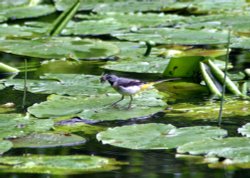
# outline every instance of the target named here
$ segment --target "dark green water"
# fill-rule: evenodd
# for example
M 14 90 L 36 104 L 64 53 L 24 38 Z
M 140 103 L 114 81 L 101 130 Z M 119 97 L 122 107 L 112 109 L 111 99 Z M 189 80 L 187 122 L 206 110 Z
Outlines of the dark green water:
M 118 159 L 116 160 L 128 162 L 129 164 L 121 167 L 120 169 L 108 172 L 93 173 L 74 175 L 61 176 L 41 174 L 10 174 L 0 173 L 0 177 L 23 178 L 35 177 L 39 178 L 60 177 L 76 177 L 111 178 L 109 177 L 121 178 L 125 177 L 134 178 L 141 177 L 156 178 L 160 177 L 165 178 L 219 178 L 223 177 L 228 178 L 245 178 L 250 177 L 250 170 L 246 169 L 237 170 L 215 169 L 208 168 L 208 164 L 196 164 L 192 161 L 182 160 L 175 157 L 176 151 L 174 150 L 138 151 L 119 148 L 107 145 L 103 145 L 95 139 L 95 135 L 89 136 L 86 144 L 78 146 L 57 148 L 35 149 L 13 149 L 6 153 L 5 156 L 21 155 L 26 154 L 62 155 L 77 155 L 82 154 L 103 156 Z M 28 78 L 36 78 L 45 73 L 80 73 L 100 75 L 103 71 L 99 67 L 102 63 L 100 62 L 82 62 L 71 65 L 66 62 L 55 62 L 54 64 L 46 65 L 41 65 L 39 60 L 33 59 L 29 59 L 28 68 Z M 205 121 L 188 121 L 182 118 L 173 118 L 166 116 L 161 118 L 147 120 L 137 121 L 139 123 L 144 123 L 151 122 L 172 124 L 178 127 L 198 125 L 217 125 L 217 122 Z M 23 113 L 27 110 L 21 108 L 23 92 L 13 90 L 12 88 L 6 88 L 0 92 L 0 105 L 9 102 L 15 102 L 17 108 L 17 112 Z M 230 136 L 237 135 L 236 131 L 238 127 L 250 120 L 249 116 L 242 118 L 225 118 L 225 122 L 223 123 L 222 127 L 228 130 Z M 5 55 L 1 55 L 1 61 L 13 66 L 23 69 L 23 60 L 16 56 Z M 32 94 L 28 92 L 26 105 L 27 107 L 35 103 L 46 100 L 46 95 Z M 236 61 L 243 55 L 249 55 L 249 51 L 245 51 L 245 53 L 236 54 L 232 53 L 231 59 L 236 59 L 235 63 L 238 70 L 250 64 L 246 61 Z M 187 102 L 191 101 L 190 98 L 194 100 L 203 100 L 204 98 L 197 96 L 190 96 L 186 98 L 183 98 L 181 102 L 185 101 Z M 139 75 L 131 74 L 130 77 L 138 78 L 148 80 L 147 76 L 141 74 Z M 16 78 L 23 78 L 24 74 L 20 73 Z M 135 122 L 131 121 L 132 122 L 118 123 L 119 124 L 131 124 Z

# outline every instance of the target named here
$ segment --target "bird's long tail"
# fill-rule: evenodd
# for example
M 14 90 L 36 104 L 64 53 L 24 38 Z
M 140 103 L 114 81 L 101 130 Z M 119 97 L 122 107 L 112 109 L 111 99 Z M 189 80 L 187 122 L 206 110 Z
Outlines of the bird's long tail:
M 182 78 L 172 78 L 170 79 L 166 79 L 153 82 L 146 83 L 141 86 L 141 89 L 144 90 L 149 89 L 149 88 L 153 87 L 153 85 L 168 81 L 179 80 Z

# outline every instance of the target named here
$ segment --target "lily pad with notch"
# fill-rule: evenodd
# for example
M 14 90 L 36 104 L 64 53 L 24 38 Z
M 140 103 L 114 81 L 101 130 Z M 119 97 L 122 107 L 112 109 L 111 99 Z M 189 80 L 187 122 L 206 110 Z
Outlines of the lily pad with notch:
M 0 155 L 1 155 L 11 149 L 13 145 L 12 142 L 11 142 L 7 140 L 0 140 Z
M 117 107 L 112 107 L 110 104 L 120 99 L 121 95 L 115 93 L 111 93 L 104 95 L 100 95 L 87 97 L 81 96 L 66 96 L 52 95 L 48 97 L 48 100 L 39 104 L 35 104 L 28 108 L 28 112 L 34 115 L 39 118 L 45 118 L 47 117 L 54 118 L 62 116 L 67 116 L 69 115 L 79 117 L 87 121 L 97 122 L 102 121 L 123 120 L 127 120 L 133 118 L 146 118 L 150 117 L 156 113 L 163 111 L 167 104 L 163 100 L 163 96 L 156 90 L 152 89 L 141 93 L 134 97 L 131 109 L 129 111 L 126 109 L 128 105 L 129 99 L 125 99 L 118 104 Z
M 227 131 L 217 127 L 207 126 L 198 126 L 178 128 L 172 125 L 151 123 L 149 124 L 143 124 L 109 128 L 105 131 L 101 132 L 97 134 L 97 139 L 104 144 L 109 144 L 115 146 L 132 149 L 172 149 L 189 142 L 206 139 L 207 138 L 220 138 L 227 135 Z

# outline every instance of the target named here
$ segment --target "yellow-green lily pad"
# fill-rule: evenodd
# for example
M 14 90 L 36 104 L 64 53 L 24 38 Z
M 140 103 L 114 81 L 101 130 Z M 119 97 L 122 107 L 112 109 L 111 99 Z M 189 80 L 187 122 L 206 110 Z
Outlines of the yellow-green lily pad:
M 172 149 L 189 142 L 206 139 L 207 138 L 220 138 L 227 135 L 227 131 L 217 127 L 205 126 L 199 126 L 189 127 L 177 128 L 172 125 L 159 124 L 153 123 L 148 124 L 144 124 L 125 126 L 119 127 L 109 128 L 105 131 L 101 132 L 97 134 L 97 139 L 104 144 L 109 144 L 115 146 L 132 149 Z
M 250 137 L 250 123 L 248 123 L 244 125 L 240 128 L 238 128 L 238 132 L 242 134 L 243 136 Z
M 11 149 L 13 145 L 12 142 L 11 142 L 7 140 L 0 140 L 0 155 L 1 155 Z
M 49 174 L 62 175 L 78 174 L 94 172 L 107 171 L 118 169 L 120 165 L 125 164 L 114 159 L 96 156 L 80 155 L 54 156 L 34 155 L 29 155 L 27 156 L 8 156 L 0 158 L 0 172 L 17 173 Z

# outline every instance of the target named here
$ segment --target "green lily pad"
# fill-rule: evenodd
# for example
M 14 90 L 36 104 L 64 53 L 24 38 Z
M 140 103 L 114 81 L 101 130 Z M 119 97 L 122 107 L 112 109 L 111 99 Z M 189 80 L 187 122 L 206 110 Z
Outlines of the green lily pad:
M 19 148 L 23 147 L 28 148 L 46 148 L 50 147 L 67 146 L 72 146 L 82 144 L 86 142 L 86 139 L 80 136 L 74 134 L 60 133 L 46 132 L 48 133 L 33 133 L 29 135 L 24 136 L 19 138 L 13 139 L 11 141 L 13 144 L 14 148 Z
M 113 36 L 118 38 L 119 39 L 131 41 L 152 41 L 159 44 L 169 44 L 190 45 L 197 45 L 226 44 L 227 42 L 227 34 L 228 33 L 209 30 L 196 30 L 165 28 L 146 28 L 142 29 L 139 29 L 138 31 L 127 33 L 121 32 L 123 33 L 116 33 L 112 34 Z
M 103 42 L 99 40 L 83 39 L 79 38 L 59 37 L 53 37 L 49 38 L 43 37 L 45 38 L 38 38 L 31 40 L 3 40 L 5 39 L 0 40 L 0 51 L 13 54 L 41 58 L 54 58 L 58 59 L 61 58 L 84 59 L 104 59 L 111 56 L 115 55 L 119 51 L 117 47 L 112 44 L 107 42 Z
M 243 136 L 250 137 L 250 123 L 248 123 L 244 125 L 240 128 L 238 128 L 238 132 L 242 134 Z
M 124 164 L 113 159 L 96 156 L 90 156 L 84 155 L 78 156 L 74 155 L 60 156 L 51 156 L 35 155 L 30 156 L 22 156 L 0 157 L 0 172 L 26 173 L 41 174 L 53 174 L 60 175 L 79 174 L 93 172 L 108 171 L 118 169 L 120 165 Z
M 15 138 L 29 134 L 33 132 L 42 132 L 50 130 L 53 126 L 53 121 L 49 119 L 45 119 L 41 120 L 26 116 L 26 117 L 21 116 L 23 115 L 17 114 L 0 114 L 0 128 L 1 126 L 0 138 Z
M 110 61 L 105 65 L 101 67 L 108 70 L 110 70 L 124 72 L 144 73 L 155 73 L 162 74 L 165 68 L 168 64 L 170 59 L 148 57 L 150 58 L 144 58 L 144 60 L 139 59 L 137 60 L 132 60 L 114 61 Z
M 158 124 L 153 123 L 149 124 L 145 124 L 125 126 L 120 127 L 110 128 L 105 131 L 101 132 L 97 134 L 97 139 L 104 144 L 109 144 L 115 146 L 133 149 L 172 149 L 189 142 L 206 139 L 207 138 L 219 138 L 227 135 L 227 131 L 224 130 L 217 127 L 205 126 L 196 126 L 192 127 L 176 128 L 172 125 Z
M 52 13 L 56 11 L 55 10 L 54 6 L 50 5 L 38 5 L 34 6 L 20 6 L 4 8 L 1 8 L 1 5 L 0 8 L 0 15 L 6 17 L 6 18 L 15 19 L 31 18 L 35 17 L 44 16 Z
M 249 168 L 250 164 L 250 155 L 249 157 L 250 151 L 249 146 L 250 142 L 250 138 L 234 137 L 228 137 L 230 138 L 220 139 L 210 139 L 188 143 L 179 147 L 178 147 L 177 151 L 180 153 L 189 153 L 194 155 L 201 154 L 205 154 L 207 158 L 206 157 L 206 161 L 212 163 L 209 167 L 222 167 L 229 166 L 234 167 Z M 218 158 L 216 159 L 218 160 L 212 159 L 213 161 L 214 162 L 210 162 L 210 158 Z M 219 162 L 219 158 L 223 158 L 224 161 Z
M 40 80 L 27 80 L 27 89 L 29 92 L 36 93 L 53 94 L 53 93 L 61 95 L 91 95 L 102 94 L 113 91 L 111 87 L 108 87 L 108 84 L 101 84 L 100 81 L 100 76 L 89 75 L 71 74 L 46 74 L 40 78 L 42 79 Z M 19 90 L 23 90 L 24 83 L 23 79 L 10 79 L 5 81 L 5 86 L 14 86 L 14 89 Z
M 151 27 L 164 24 L 165 25 L 174 25 L 173 21 L 175 21 L 178 19 L 182 19 L 182 17 L 175 15 L 152 14 L 148 13 L 148 14 L 135 14 L 113 13 L 108 13 L 106 14 L 102 14 L 87 16 L 81 16 L 79 15 L 76 17 L 84 19 L 82 21 L 76 22 L 71 22 L 66 26 L 68 27 L 63 30 L 63 34 L 68 35 L 96 35 L 109 34 L 113 33 L 122 29 L 130 30 L 137 30 L 138 28 L 145 27 Z
M 13 103 L 6 103 L 1 105 L 0 106 L 0 114 L 11 112 L 15 111 L 15 104 Z
M 238 39 L 233 41 L 233 43 L 229 46 L 232 48 L 239 48 L 246 49 L 250 49 L 250 39 L 248 38 L 238 38 Z
M 86 97 L 79 96 L 75 97 L 71 97 L 54 95 L 49 96 L 47 101 L 43 102 L 39 104 L 35 104 L 27 109 L 29 112 L 39 118 L 52 117 L 57 117 L 71 115 L 77 116 L 83 119 L 92 121 L 96 122 L 100 121 L 123 120 L 134 118 L 140 118 L 149 117 L 154 114 L 161 111 L 166 107 L 166 103 L 162 100 L 163 96 L 159 94 L 157 90 L 150 90 L 141 93 L 135 97 L 130 110 L 129 111 L 125 108 L 128 106 L 129 98 L 119 103 L 117 107 L 112 107 L 109 105 L 122 97 L 118 94 L 111 94 L 94 96 Z
M 29 27 L 28 26 L 12 25 L 2 24 L 4 25 L 0 25 L 0 33 L 1 37 L 9 37 L 7 38 L 13 37 L 11 38 L 20 37 L 35 37 L 43 35 L 47 33 L 47 28 Z
M 169 117 L 173 117 L 188 118 L 193 120 L 206 119 L 213 119 L 213 120 L 218 118 L 219 108 L 220 103 L 217 101 L 206 101 L 208 102 L 192 103 L 180 103 L 171 105 L 172 110 L 167 110 L 166 112 Z M 228 117 L 247 116 L 250 114 L 250 109 L 249 111 L 250 106 L 250 102 L 246 100 L 240 100 L 233 98 L 227 98 L 229 99 L 225 101 L 223 108 L 223 117 L 228 118 Z
M 6 87 L 4 85 L 0 83 L 0 90 L 4 89 Z
M 7 140 L 0 140 L 0 155 L 1 155 L 11 149 L 13 145 L 12 142 L 11 142 Z

